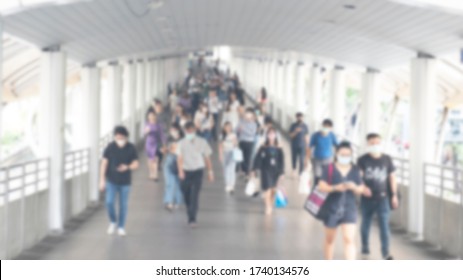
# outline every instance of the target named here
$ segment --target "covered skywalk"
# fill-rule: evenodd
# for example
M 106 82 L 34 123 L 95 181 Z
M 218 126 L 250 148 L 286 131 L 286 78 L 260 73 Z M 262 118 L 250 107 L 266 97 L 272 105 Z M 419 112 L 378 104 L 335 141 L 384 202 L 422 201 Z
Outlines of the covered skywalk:
M 136 171 L 129 211 L 128 237 L 106 236 L 107 220 L 98 189 L 98 167 L 102 148 L 112 140 L 111 129 L 115 124 L 125 124 L 131 132 L 131 141 L 142 146 L 141 130 L 146 110 L 154 97 L 167 102 L 167 89 L 185 81 L 188 67 L 200 57 L 219 62 L 220 69 L 237 73 L 251 103 L 262 86 L 267 89 L 270 103 L 267 110 L 283 132 L 288 130 L 296 112 L 304 112 L 312 132 L 320 128 L 321 120 L 328 117 L 334 120 L 337 135 L 355 144 L 357 156 L 365 150 L 365 133 L 379 132 L 396 164 L 401 196 L 401 207 L 392 214 L 393 235 L 391 251 L 397 259 L 442 259 L 463 257 L 463 110 L 463 68 L 461 60 L 463 9 L 460 1 L 393 0 L 112 0 L 52 1 L 48 0 L 13 0 L 0 3 L 1 56 L 0 157 L 0 258 L 8 259 L 322 259 L 323 228 L 301 208 L 305 197 L 297 193 L 297 179 L 287 173 L 290 207 L 277 211 L 273 217 L 263 217 L 261 199 L 244 196 L 244 181 L 238 183 L 237 195 L 230 197 L 223 192 L 223 176 L 217 156 L 213 156 L 216 181 L 205 185 L 201 198 L 200 227 L 192 231 L 186 226 L 183 208 L 169 214 L 162 206 L 163 182 L 148 181 L 145 157 L 141 159 L 142 167 Z M 374 257 L 379 259 L 379 241 L 374 227 L 371 239 Z M 336 257 L 341 258 L 341 247 L 337 246 Z

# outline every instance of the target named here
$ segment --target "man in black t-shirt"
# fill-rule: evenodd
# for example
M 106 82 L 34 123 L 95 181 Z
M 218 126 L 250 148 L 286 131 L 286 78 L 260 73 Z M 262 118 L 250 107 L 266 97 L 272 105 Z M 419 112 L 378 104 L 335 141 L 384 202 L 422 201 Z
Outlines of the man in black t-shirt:
M 370 252 L 369 247 L 369 233 L 373 216 L 377 214 L 380 228 L 381 250 L 383 259 L 393 259 L 389 251 L 389 238 L 390 234 L 389 221 L 391 207 L 395 209 L 398 207 L 397 186 L 394 173 L 395 169 L 391 157 L 382 153 L 381 142 L 381 138 L 378 134 L 372 133 L 367 135 L 368 153 L 359 158 L 358 165 L 361 170 L 364 183 L 366 187 L 361 200 L 361 209 L 362 217 L 361 230 L 362 252 L 363 257 L 367 259 Z
M 114 141 L 109 144 L 105 149 L 103 155 L 100 168 L 100 187 L 101 191 L 106 190 L 105 202 L 110 220 L 110 224 L 107 231 L 108 234 L 113 234 L 117 226 L 117 231 L 120 236 L 126 236 L 125 225 L 127 212 L 128 200 L 131 182 L 131 172 L 139 167 L 137 152 L 135 146 L 127 141 L 129 134 L 127 130 L 124 126 L 117 126 L 114 130 Z M 115 203 L 117 194 L 119 197 L 119 212 L 118 219 L 116 218 Z
M 299 160 L 299 174 L 303 172 L 304 167 L 304 163 L 306 152 L 306 148 L 309 143 L 309 130 L 307 125 L 303 121 L 303 115 L 300 111 L 296 115 L 296 122 L 292 124 L 290 128 L 289 133 L 291 140 L 291 146 L 292 164 L 293 170 L 296 170 L 297 163 Z

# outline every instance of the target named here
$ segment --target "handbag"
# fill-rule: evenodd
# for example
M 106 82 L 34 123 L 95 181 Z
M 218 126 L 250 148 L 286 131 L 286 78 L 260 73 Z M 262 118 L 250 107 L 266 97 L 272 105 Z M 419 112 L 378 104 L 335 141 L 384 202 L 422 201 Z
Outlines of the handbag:
M 304 204 L 304 209 L 308 211 L 311 215 L 320 220 L 323 219 L 322 213 L 322 209 L 328 196 L 328 193 L 323 192 L 319 190 L 318 189 L 318 185 L 314 187 L 312 191 L 307 198 Z M 328 183 L 332 185 L 332 180 L 334 168 L 334 166 L 331 162 L 328 167 Z
M 237 148 L 234 148 L 233 151 L 233 160 L 236 162 L 242 162 L 244 157 L 242 152 L 241 149 Z
M 254 178 L 250 178 L 246 185 L 245 192 L 245 194 L 248 196 L 253 196 L 256 190 L 256 183 Z
M 310 192 L 311 181 L 310 178 L 311 177 L 308 171 L 306 170 L 305 170 L 301 173 L 299 181 L 299 186 L 298 190 L 300 194 L 304 194 L 308 195 Z

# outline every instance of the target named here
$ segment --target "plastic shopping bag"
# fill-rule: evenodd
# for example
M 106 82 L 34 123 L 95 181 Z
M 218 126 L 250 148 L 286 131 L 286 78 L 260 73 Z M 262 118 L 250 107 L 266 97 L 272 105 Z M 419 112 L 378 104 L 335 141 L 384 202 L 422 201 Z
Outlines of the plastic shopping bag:
M 300 194 L 309 194 L 311 189 L 311 178 L 310 173 L 306 170 L 302 172 L 299 179 L 299 186 L 298 190 Z
M 250 178 L 246 185 L 245 192 L 246 195 L 249 196 L 253 196 L 257 188 L 256 187 L 256 180 L 254 178 Z
M 285 208 L 288 204 L 288 200 L 286 194 L 284 190 L 280 188 L 278 188 L 275 197 L 275 207 L 278 208 Z

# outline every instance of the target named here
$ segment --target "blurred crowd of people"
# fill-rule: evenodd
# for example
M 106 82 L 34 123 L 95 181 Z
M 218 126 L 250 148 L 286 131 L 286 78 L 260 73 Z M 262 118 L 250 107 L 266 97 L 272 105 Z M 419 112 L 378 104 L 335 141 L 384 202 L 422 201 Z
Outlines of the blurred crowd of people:
M 197 220 L 203 176 L 212 182 L 215 178 L 211 156 L 215 151 L 222 165 L 224 191 L 231 196 L 235 193 L 239 176 L 245 181 L 247 194 L 249 182 L 260 181 L 260 188 L 254 188 L 249 194 L 263 197 L 265 215 L 271 215 L 274 210 L 276 192 L 285 174 L 285 153 L 282 145 L 286 134 L 289 141 L 293 177 L 301 179 L 304 172 L 310 172 L 314 177 L 310 186 L 328 194 L 323 206 L 324 214 L 321 219 L 325 227 L 325 257 L 332 260 L 334 241 L 337 229 L 341 227 L 346 259 L 353 259 L 356 255 L 355 243 L 357 212 L 362 216 L 361 228 L 362 254 L 366 259 L 369 254 L 369 232 L 373 216 L 378 215 L 382 247 L 381 251 L 384 259 L 392 259 L 389 250 L 389 217 L 391 209 L 398 207 L 398 194 L 392 159 L 382 152 L 381 136 L 373 133 L 367 135 L 367 152 L 358 159 L 354 159 L 351 144 L 345 141 L 339 142 L 332 130 L 334 123 L 328 119 L 323 120 L 320 130 L 311 133 L 302 112 L 297 113 L 289 131 L 278 130 L 266 109 L 269 102 L 266 89 L 262 88 L 251 105 L 237 75 L 219 69 L 218 64 L 208 65 L 201 59 L 190 68 L 184 81 L 168 88 L 167 103 L 155 98 L 147 112 L 144 127 L 145 144 L 144 148 L 149 168 L 149 178 L 157 182 L 162 171 L 164 187 L 164 204 L 166 210 L 173 211 L 184 203 L 186 209 L 188 225 L 193 228 L 197 227 Z M 131 171 L 138 168 L 139 162 L 135 146 L 127 141 L 128 133 L 126 127 L 119 126 L 114 129 L 114 140 L 104 151 L 101 169 L 101 189 L 106 191 L 106 203 L 110 220 L 108 235 L 116 231 L 121 235 L 125 235 L 125 222 L 131 182 Z M 116 195 L 119 195 L 119 215 L 115 210 Z M 360 207 L 357 204 L 357 197 L 361 197 Z

